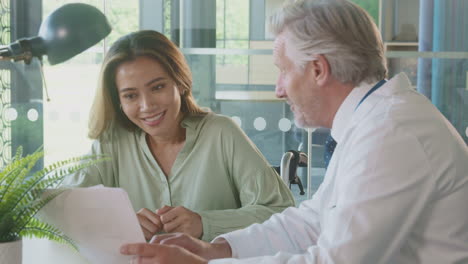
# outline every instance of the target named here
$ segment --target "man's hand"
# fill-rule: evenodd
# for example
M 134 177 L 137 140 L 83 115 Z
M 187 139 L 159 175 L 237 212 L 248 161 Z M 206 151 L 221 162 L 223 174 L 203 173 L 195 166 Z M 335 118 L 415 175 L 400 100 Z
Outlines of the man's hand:
M 141 208 L 137 213 L 137 217 L 144 234 L 146 240 L 149 241 L 155 234 L 163 230 L 163 225 L 160 219 L 159 215 L 145 208 Z
M 168 233 L 180 232 L 185 233 L 197 238 L 201 238 L 203 231 L 203 227 L 201 217 L 200 215 L 184 207 L 180 206 L 176 207 L 165 206 L 157 210 L 156 212 L 159 216 L 162 224 L 163 224 L 163 230 Z
M 186 234 L 180 233 L 171 234 L 159 235 L 154 236 L 150 243 L 164 245 L 178 246 L 184 248 L 192 253 L 201 257 L 208 260 L 220 258 L 228 258 L 232 256 L 231 247 L 225 239 L 221 238 L 218 239 L 212 243 L 210 243 L 197 239 Z
M 120 249 L 121 254 L 126 255 L 135 255 L 136 257 L 132 260 L 131 264 L 199 264 L 203 264 L 208 263 L 208 261 L 180 247 L 163 245 L 157 244 L 137 243 L 135 244 L 129 244 L 123 245 Z

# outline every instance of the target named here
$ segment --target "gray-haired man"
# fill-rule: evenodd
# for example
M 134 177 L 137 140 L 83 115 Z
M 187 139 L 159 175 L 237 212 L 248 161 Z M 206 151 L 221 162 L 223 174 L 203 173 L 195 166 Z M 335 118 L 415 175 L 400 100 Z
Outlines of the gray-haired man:
M 276 89 L 277 96 L 286 99 L 291 106 L 297 124 L 304 127 L 330 127 L 335 148 L 322 185 L 312 199 L 302 203 L 299 208 L 290 208 L 261 224 L 255 224 L 245 229 L 226 234 L 217 238 L 210 244 L 179 234 L 156 236 L 152 244 L 124 245 L 121 253 L 139 256 L 136 263 L 206 263 L 209 259 L 228 258 L 210 261 L 210 263 L 342 263 L 370 264 L 385 263 L 468 263 L 468 149 L 465 143 L 452 126 L 426 98 L 413 91 L 406 75 L 400 74 L 389 80 L 385 80 L 387 72 L 383 45 L 378 30 L 367 13 L 353 3 L 343 0 L 298 0 L 286 6 L 272 18 L 272 27 L 276 35 L 274 52 L 275 62 L 280 71 Z

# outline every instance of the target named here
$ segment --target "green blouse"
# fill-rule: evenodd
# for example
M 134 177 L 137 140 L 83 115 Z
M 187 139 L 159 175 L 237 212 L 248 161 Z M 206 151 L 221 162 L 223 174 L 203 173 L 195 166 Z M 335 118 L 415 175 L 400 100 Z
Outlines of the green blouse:
M 203 240 L 208 241 L 219 235 L 257 223 L 263 222 L 273 214 L 294 205 L 294 199 L 289 190 L 259 151 L 238 126 L 228 117 L 210 113 L 204 116 L 193 116 L 185 118 L 181 124 L 186 130 L 186 141 L 175 161 L 169 176 L 165 176 L 157 162 L 152 155 L 146 141 L 145 133 L 140 130 L 133 132 L 115 126 L 93 143 L 91 154 L 106 154 L 112 159 L 69 177 L 64 184 L 84 187 L 100 184 L 106 186 L 123 188 L 127 192 L 135 210 L 143 208 L 155 210 L 165 205 L 174 206 L 183 206 L 201 215 L 203 226 Z

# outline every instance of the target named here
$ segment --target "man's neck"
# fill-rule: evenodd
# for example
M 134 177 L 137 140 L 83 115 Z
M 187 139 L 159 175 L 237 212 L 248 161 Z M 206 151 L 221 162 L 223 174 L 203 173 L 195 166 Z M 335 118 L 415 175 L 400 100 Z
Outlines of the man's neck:
M 336 80 L 331 80 L 327 86 L 330 88 L 328 88 L 329 96 L 326 98 L 329 98 L 328 103 L 327 103 L 329 111 L 328 110 L 329 116 L 325 120 L 325 124 L 324 126 L 328 128 L 332 128 L 334 118 L 337 112 L 341 105 L 349 94 L 350 94 L 352 90 L 356 86 L 352 84 L 345 84 L 340 82 Z

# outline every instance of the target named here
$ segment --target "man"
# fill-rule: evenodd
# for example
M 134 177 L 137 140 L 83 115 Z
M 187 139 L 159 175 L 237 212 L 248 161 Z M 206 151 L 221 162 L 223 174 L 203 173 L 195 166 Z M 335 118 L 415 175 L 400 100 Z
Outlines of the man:
M 274 52 L 275 62 L 280 71 L 276 89 L 277 96 L 286 99 L 291 106 L 297 124 L 306 127 L 329 127 L 337 146 L 331 145 L 330 154 L 331 158 L 324 181 L 312 199 L 302 203 L 299 208 L 289 208 L 282 213 L 273 215 L 269 220 L 216 238 L 211 244 L 180 234 L 157 235 L 151 244 L 123 245 L 122 254 L 139 255 L 136 263 L 203 263 L 216 258 L 230 258 L 210 261 L 210 263 L 400 263 L 468 263 L 468 148 L 453 127 L 427 99 L 413 90 L 406 75 L 400 74 L 389 80 L 384 79 L 387 73 L 383 45 L 377 28 L 367 13 L 353 3 L 343 0 L 306 0 L 292 2 L 272 18 L 272 27 L 276 35 Z

